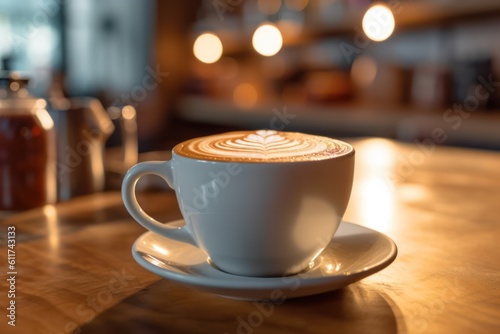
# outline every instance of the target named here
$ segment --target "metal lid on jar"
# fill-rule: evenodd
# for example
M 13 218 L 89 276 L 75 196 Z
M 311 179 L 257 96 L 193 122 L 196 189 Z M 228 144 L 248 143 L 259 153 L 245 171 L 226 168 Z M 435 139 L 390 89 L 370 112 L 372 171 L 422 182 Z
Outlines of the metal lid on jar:
M 36 99 L 31 96 L 28 91 L 27 86 L 30 80 L 28 76 L 24 75 L 19 72 L 12 72 L 0 71 L 0 111 L 7 109 L 11 110 L 18 109 L 27 109 L 32 108 L 35 104 Z
M 29 79 L 27 76 L 23 75 L 19 72 L 8 72 L 4 71 L 0 73 L 0 89 L 9 90 L 7 91 L 16 92 L 26 87 L 29 83 Z

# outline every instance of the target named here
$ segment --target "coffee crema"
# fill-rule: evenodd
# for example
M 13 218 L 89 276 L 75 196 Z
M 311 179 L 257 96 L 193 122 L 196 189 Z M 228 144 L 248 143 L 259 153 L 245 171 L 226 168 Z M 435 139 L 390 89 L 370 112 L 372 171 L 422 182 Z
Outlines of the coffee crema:
M 257 131 L 238 131 L 191 139 L 175 146 L 173 151 L 180 156 L 197 159 L 215 161 L 242 162 L 294 162 L 323 160 L 346 155 L 353 152 L 353 147 L 341 141 L 325 137 L 294 132 L 283 132 L 271 130 L 259 130 Z

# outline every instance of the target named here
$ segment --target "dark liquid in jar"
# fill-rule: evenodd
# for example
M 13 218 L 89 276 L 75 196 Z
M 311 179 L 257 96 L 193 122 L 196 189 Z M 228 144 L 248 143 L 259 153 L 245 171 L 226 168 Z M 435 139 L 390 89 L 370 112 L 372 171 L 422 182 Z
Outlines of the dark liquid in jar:
M 48 139 L 45 131 L 33 116 L 27 115 L 10 115 L 0 117 L 0 210 L 15 211 L 28 209 L 44 205 L 48 201 L 47 179 L 49 164 L 49 156 L 47 150 Z

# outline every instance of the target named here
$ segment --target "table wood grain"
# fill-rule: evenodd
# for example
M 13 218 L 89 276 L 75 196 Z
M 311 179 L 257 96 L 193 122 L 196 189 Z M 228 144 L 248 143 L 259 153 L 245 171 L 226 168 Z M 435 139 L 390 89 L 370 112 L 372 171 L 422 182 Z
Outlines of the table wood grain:
M 325 294 L 289 300 L 279 306 L 232 300 L 193 290 L 178 283 L 162 279 L 136 264 L 131 255 L 132 242 L 145 230 L 131 219 L 124 207 L 118 192 L 109 192 L 79 198 L 63 203 L 13 215 L 0 223 L 0 333 L 297 333 L 495 333 L 500 331 L 500 153 L 474 150 L 399 143 L 394 141 L 373 138 L 352 141 L 357 153 L 354 189 L 345 219 L 385 233 L 395 241 L 399 249 L 399 256 L 392 265 L 380 272 L 342 289 Z M 140 193 L 140 201 L 146 210 L 163 222 L 180 218 L 175 196 L 171 191 Z M 16 229 L 16 279 L 15 283 L 16 327 L 8 325 L 9 292 L 6 233 L 11 225 Z

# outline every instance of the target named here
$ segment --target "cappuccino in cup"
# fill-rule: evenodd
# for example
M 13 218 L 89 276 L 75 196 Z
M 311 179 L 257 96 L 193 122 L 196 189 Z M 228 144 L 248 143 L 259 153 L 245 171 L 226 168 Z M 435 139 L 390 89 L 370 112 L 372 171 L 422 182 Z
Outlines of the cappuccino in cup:
M 177 145 L 174 149 L 174 153 L 188 158 L 212 161 L 268 163 L 310 161 L 324 160 L 349 153 L 353 149 L 347 144 L 330 138 L 293 132 L 279 132 L 272 130 L 261 130 L 257 131 L 240 131 L 192 139 Z
M 331 138 L 300 133 L 269 130 L 231 132 L 188 140 L 174 147 L 171 160 L 140 163 L 130 169 L 123 180 L 122 195 L 126 207 L 135 220 L 148 229 L 163 236 L 192 244 L 204 251 L 212 264 L 222 271 L 238 275 L 266 277 L 294 274 L 306 269 L 328 244 L 337 230 L 348 203 L 352 185 L 354 166 L 354 149 L 347 143 Z M 163 178 L 174 190 L 186 225 L 180 228 L 158 222 L 140 208 L 135 195 L 135 184 L 145 174 L 154 174 Z

